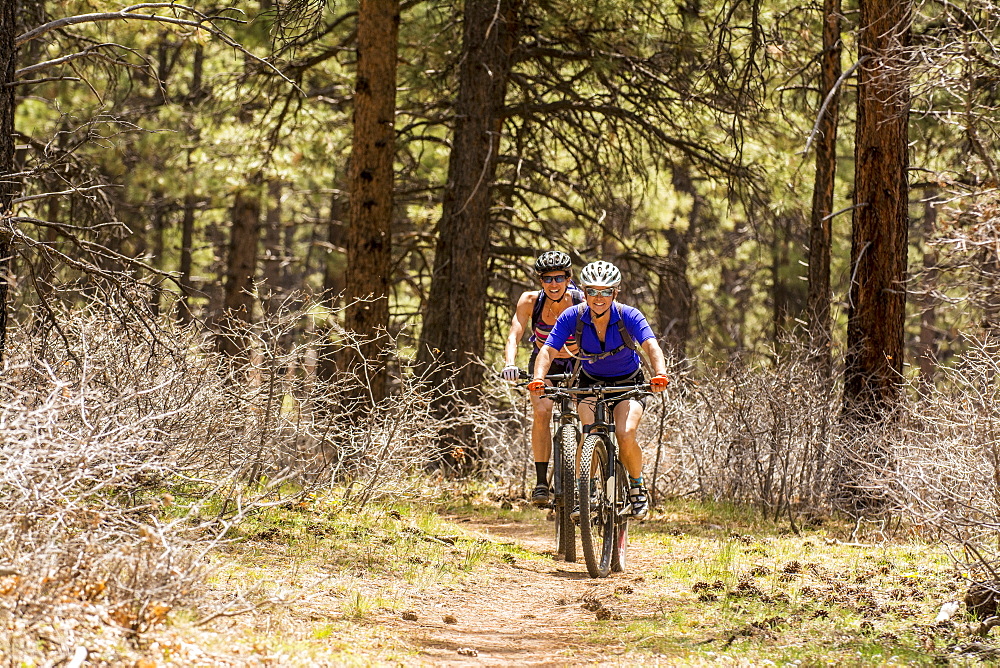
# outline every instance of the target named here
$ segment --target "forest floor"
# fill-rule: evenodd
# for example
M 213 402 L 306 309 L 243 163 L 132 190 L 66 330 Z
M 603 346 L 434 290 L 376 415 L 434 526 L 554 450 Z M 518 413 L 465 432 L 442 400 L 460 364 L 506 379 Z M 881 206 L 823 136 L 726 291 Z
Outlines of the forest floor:
M 588 577 L 584 565 L 554 559 L 552 525 L 540 510 L 469 494 L 433 503 L 399 503 L 355 513 L 323 501 L 272 511 L 247 525 L 225 552 L 216 555 L 203 610 L 172 612 L 166 625 L 148 636 L 141 652 L 151 665 L 349 665 L 460 666 L 505 665 L 892 665 L 976 663 L 992 650 L 987 644 L 972 642 L 963 607 L 947 622 L 934 621 L 944 603 L 961 600 L 967 585 L 943 548 L 899 529 L 887 536 L 881 524 L 858 528 L 826 520 L 794 533 L 786 524 L 765 521 L 755 511 L 687 502 L 669 502 L 633 530 L 628 572 L 597 581 Z M 206 622 L 208 610 L 226 612 Z

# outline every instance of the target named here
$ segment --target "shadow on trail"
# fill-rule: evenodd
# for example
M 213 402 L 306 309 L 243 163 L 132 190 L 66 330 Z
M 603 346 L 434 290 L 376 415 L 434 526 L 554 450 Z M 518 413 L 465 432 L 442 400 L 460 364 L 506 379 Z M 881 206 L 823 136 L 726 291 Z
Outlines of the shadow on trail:
M 566 580 L 587 580 L 591 579 L 586 571 L 573 571 L 565 570 L 556 566 L 556 570 L 550 573 L 551 577 Z

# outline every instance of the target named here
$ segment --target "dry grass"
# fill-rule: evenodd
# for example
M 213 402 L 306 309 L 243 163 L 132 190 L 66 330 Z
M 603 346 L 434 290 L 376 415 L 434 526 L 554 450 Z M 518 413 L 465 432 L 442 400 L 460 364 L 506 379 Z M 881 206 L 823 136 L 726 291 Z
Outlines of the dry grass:
M 67 661 L 84 651 L 94 660 L 118 665 L 146 658 L 178 665 L 420 662 L 423 641 L 396 628 L 400 614 L 450 595 L 499 626 L 504 605 L 532 604 L 512 597 L 523 578 L 542 590 L 558 589 L 543 548 L 519 549 L 440 520 L 433 509 L 475 516 L 477 522 L 550 531 L 533 511 L 516 510 L 528 476 L 523 404 L 515 394 L 491 406 L 469 407 L 461 417 L 475 423 L 476 450 L 488 454 L 479 471 L 499 482 L 490 504 L 472 484 L 440 501 L 443 481 L 422 472 L 448 422 L 433 417 L 433 394 L 411 370 L 400 369 L 398 391 L 375 410 L 345 411 L 364 389 L 365 367 L 351 368 L 325 383 L 318 370 L 323 357 L 358 342 L 333 324 L 318 329 L 316 315 L 284 310 L 238 334 L 252 350 L 245 364 L 216 354 L 209 340 L 165 322 L 156 329 L 97 303 L 62 315 L 60 330 L 18 331 L 0 383 L 0 452 L 0 660 Z M 566 633 L 587 656 L 603 656 L 611 636 L 625 641 L 616 651 L 664 661 L 763 661 L 775 656 L 808 661 L 922 661 L 957 653 L 942 646 L 968 641 L 969 627 L 930 623 L 942 601 L 957 597 L 970 580 L 1000 580 L 995 571 L 1000 439 L 995 357 L 985 348 L 952 371 L 940 389 L 906 405 L 897 427 L 852 437 L 837 427 L 835 393 L 822 390 L 793 356 L 769 368 L 732 367 L 709 374 L 651 407 L 642 432 L 648 444 L 664 438 L 659 463 L 647 444 L 647 475 L 662 496 L 684 494 L 704 505 L 680 504 L 638 533 L 640 559 L 630 591 L 600 588 L 604 620 L 568 618 Z M 883 500 L 876 512 L 841 527 L 830 520 L 838 474 L 852 465 L 857 483 Z M 545 609 L 597 605 L 575 583 Z M 568 650 L 539 634 L 529 644 L 535 658 Z M 853 456 L 875 442 L 885 457 L 873 463 Z M 492 607 L 473 596 L 478 586 L 501 602 Z M 304 318 L 312 318 L 313 330 L 289 337 Z M 944 547 L 920 542 L 928 537 L 948 539 Z M 900 526 L 921 532 L 911 542 Z
M 946 647 L 970 636 L 970 627 L 952 622 L 934 623 L 942 604 L 962 599 L 965 583 L 943 547 L 903 533 L 886 536 L 884 526 L 864 528 L 851 539 L 852 525 L 829 521 L 796 535 L 783 526 L 723 506 L 693 507 L 688 504 L 668 504 L 655 521 L 644 524 L 638 543 L 662 564 L 647 577 L 641 596 L 635 605 L 636 618 L 622 629 L 630 649 L 668 657 L 679 662 L 696 664 L 709 660 L 758 663 L 767 660 L 782 664 L 798 661 L 811 665 L 836 663 L 933 663 L 938 657 L 950 655 Z
M 288 508 L 272 509 L 243 524 L 231 538 L 233 542 L 213 557 L 213 571 L 201 593 L 204 609 L 184 611 L 172 617 L 163 633 L 177 637 L 189 633 L 206 656 L 232 663 L 266 657 L 280 665 L 359 665 L 408 663 L 415 657 L 420 645 L 386 625 L 408 611 L 425 618 L 430 614 L 418 600 L 429 592 L 446 591 L 468 586 L 493 568 L 515 560 L 543 559 L 507 542 L 489 540 L 468 529 L 443 519 L 420 504 L 373 505 L 364 513 L 345 512 L 339 493 Z M 227 611 L 204 624 L 209 610 Z M 164 656 L 151 646 L 148 656 L 160 660 Z M 461 610 L 445 609 L 461 616 Z
M 671 665 L 760 665 L 772 660 L 779 664 L 928 664 L 962 660 L 961 650 L 973 641 L 976 623 L 960 613 L 941 625 L 934 622 L 942 603 L 960 599 L 964 581 L 943 548 L 904 532 L 886 536 L 885 527 L 863 526 L 850 538 L 855 526 L 828 520 L 798 536 L 753 512 L 715 504 L 670 503 L 633 534 L 633 561 L 628 573 L 602 581 L 562 576 L 583 566 L 555 563 L 547 552 L 551 526 L 537 510 L 505 509 L 481 496 L 441 498 L 434 507 L 454 520 L 444 521 L 424 504 L 373 507 L 366 515 L 331 514 L 325 500 L 293 512 L 276 513 L 218 557 L 209 595 L 233 600 L 257 597 L 269 603 L 249 614 L 213 621 L 201 647 L 246 658 L 265 650 L 280 665 L 330 665 L 375 663 L 436 664 L 466 645 L 484 650 L 486 633 L 515 624 L 531 652 L 545 651 L 533 629 L 547 629 L 549 661 L 570 660 L 564 649 L 569 641 L 578 660 Z M 428 637 L 426 625 L 399 621 L 410 611 L 424 620 L 453 612 L 466 626 L 442 627 Z M 274 542 L 253 537 L 274 530 L 282 532 Z M 185 623 L 175 621 L 166 630 L 177 634 Z M 534 610 L 539 619 L 524 619 L 524 610 Z M 564 629 L 551 614 L 570 622 Z M 524 661 L 538 657 L 525 648 Z
M 197 601 L 209 557 L 256 515 L 309 500 L 312 493 L 338 485 L 347 510 L 358 511 L 374 499 L 411 492 L 421 481 L 413 476 L 443 425 L 430 414 L 430 396 L 416 376 L 405 379 L 402 394 L 347 420 L 339 410 L 362 389 L 363 367 L 343 371 L 334 383 L 322 382 L 316 370 L 321 359 L 357 342 L 342 332 L 319 330 L 294 348 L 285 347 L 286 333 L 304 318 L 302 313 L 279 312 L 272 321 L 257 323 L 241 333 L 253 352 L 250 365 L 218 355 L 211 340 L 170 323 L 131 318 L 129 310 L 95 302 L 61 314 L 59 329 L 14 330 L 0 383 L 0 450 L 4 458 L 0 480 L 0 658 L 45 661 L 75 656 L 78 646 L 104 657 L 128 657 L 173 610 Z M 219 609 L 200 607 L 205 616 L 230 610 L 224 603 Z

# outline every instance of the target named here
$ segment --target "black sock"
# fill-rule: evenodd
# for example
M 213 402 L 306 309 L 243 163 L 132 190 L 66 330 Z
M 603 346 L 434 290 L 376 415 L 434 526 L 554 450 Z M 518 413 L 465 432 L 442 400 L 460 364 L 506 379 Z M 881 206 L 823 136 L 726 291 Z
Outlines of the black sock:
M 535 462 L 536 474 L 536 485 L 548 485 L 547 476 L 548 461 L 544 462 Z

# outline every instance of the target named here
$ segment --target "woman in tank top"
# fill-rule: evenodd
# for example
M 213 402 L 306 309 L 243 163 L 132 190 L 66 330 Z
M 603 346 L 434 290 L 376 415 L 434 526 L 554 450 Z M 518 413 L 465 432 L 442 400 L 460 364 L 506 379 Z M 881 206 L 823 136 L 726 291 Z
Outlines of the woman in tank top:
M 530 323 L 532 349 L 528 366 L 529 375 L 533 373 L 538 353 L 547 339 L 558 317 L 567 309 L 584 301 L 583 293 L 571 285 L 571 257 L 562 251 L 548 251 L 539 256 L 535 263 L 534 268 L 541 290 L 524 292 L 519 298 L 511 324 L 505 350 L 505 367 L 502 374 L 506 380 L 517 381 L 519 370 L 515 363 L 519 343 Z M 532 444 L 537 480 L 530 499 L 535 505 L 544 506 L 549 502 L 550 494 L 547 478 L 548 461 L 551 455 L 551 419 L 554 401 L 543 397 L 531 396 L 533 412 Z M 573 361 L 571 350 L 575 350 L 575 341 L 569 340 L 557 352 L 548 373 L 570 373 Z

